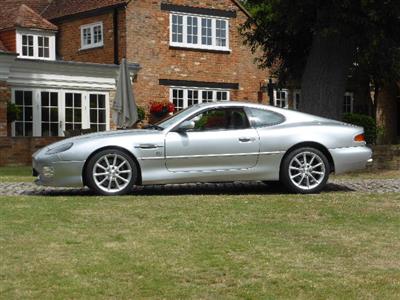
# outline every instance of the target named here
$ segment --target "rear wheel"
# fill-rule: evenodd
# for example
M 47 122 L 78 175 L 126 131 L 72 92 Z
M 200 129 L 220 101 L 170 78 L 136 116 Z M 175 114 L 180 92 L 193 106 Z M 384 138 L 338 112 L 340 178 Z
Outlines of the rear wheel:
M 305 194 L 316 193 L 320 192 L 325 186 L 330 174 L 330 165 L 325 155 L 320 151 L 314 148 L 305 147 L 297 149 L 288 154 L 284 159 L 281 170 L 281 179 L 283 184 L 292 192 Z
M 86 180 L 88 187 L 96 192 L 96 193 L 104 195 L 122 195 L 130 192 L 137 179 L 137 168 L 135 163 L 130 156 L 122 151 L 115 149 L 108 149 L 100 152 L 93 156 L 88 163 L 85 172 Z

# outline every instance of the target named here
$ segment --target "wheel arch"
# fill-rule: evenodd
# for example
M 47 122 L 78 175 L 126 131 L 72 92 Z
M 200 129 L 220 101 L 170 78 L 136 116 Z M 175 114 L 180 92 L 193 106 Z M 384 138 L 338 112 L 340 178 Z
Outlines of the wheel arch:
M 127 155 L 133 160 L 136 165 L 138 172 L 137 177 L 136 184 L 140 185 L 142 182 L 142 173 L 140 165 L 137 159 L 133 153 L 122 147 L 118 146 L 107 146 L 100 148 L 91 153 L 86 160 L 84 165 L 82 169 L 82 175 L 81 173 L 83 185 L 87 185 L 86 179 L 85 172 L 87 165 L 92 157 L 98 153 L 105 150 L 118 150 L 123 152 Z
M 281 172 L 283 162 L 288 155 L 293 151 L 297 149 L 305 147 L 309 147 L 314 148 L 320 151 L 325 155 L 328 160 L 330 167 L 330 171 L 331 173 L 335 171 L 335 167 L 333 158 L 328 149 L 323 145 L 317 142 L 314 142 L 309 141 L 305 142 L 302 142 L 294 145 L 290 148 L 288 149 L 284 155 L 281 160 L 280 166 L 280 170 Z

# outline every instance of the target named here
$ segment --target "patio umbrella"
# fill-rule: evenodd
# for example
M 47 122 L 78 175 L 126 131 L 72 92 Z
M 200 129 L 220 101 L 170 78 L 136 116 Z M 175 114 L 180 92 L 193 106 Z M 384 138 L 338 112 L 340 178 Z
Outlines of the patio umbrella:
M 125 128 L 130 127 L 135 124 L 138 120 L 138 115 L 137 108 L 134 97 L 132 87 L 130 76 L 126 59 L 123 59 L 120 65 L 119 75 L 117 85 L 116 95 L 113 107 L 112 117 L 114 122 L 118 128 Z

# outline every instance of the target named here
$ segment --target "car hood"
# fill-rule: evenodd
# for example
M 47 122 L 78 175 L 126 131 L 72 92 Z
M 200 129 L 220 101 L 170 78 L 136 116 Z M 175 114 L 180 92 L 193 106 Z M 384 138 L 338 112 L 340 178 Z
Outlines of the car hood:
M 63 144 L 70 143 L 79 143 L 84 142 L 88 140 L 92 141 L 111 138 L 120 138 L 125 136 L 134 137 L 139 137 L 145 135 L 155 135 L 160 134 L 160 131 L 155 130 L 141 129 L 133 129 L 131 130 L 125 130 L 109 131 L 94 133 L 83 135 L 73 137 L 64 139 L 61 141 L 51 144 L 46 147 L 47 149 L 51 149 Z

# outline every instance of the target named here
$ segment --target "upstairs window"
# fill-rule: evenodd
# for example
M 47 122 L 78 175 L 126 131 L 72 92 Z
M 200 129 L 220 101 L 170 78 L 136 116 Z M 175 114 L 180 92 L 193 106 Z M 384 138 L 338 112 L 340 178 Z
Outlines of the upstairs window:
M 55 60 L 55 33 L 51 32 L 40 32 L 29 30 L 17 30 L 17 50 L 20 58 L 38 59 L 49 60 Z
M 41 58 L 49 58 L 50 56 L 50 50 L 49 41 L 49 37 L 38 36 L 38 56 Z
M 34 57 L 34 36 L 32 35 L 22 35 L 22 56 L 29 57 Z
M 81 49 L 88 49 L 93 48 L 100 47 L 104 45 L 103 40 L 103 26 L 102 22 L 98 22 L 98 23 L 89 24 L 87 25 L 81 26 Z
M 171 13 L 170 18 L 170 46 L 179 47 L 201 49 L 213 50 L 230 51 L 229 46 L 229 20 L 224 18 L 198 15 L 190 15 L 174 13 Z

